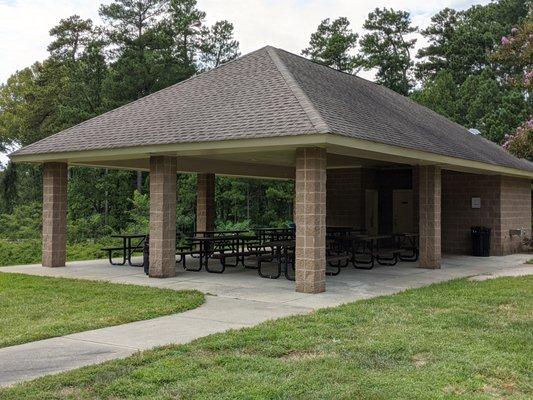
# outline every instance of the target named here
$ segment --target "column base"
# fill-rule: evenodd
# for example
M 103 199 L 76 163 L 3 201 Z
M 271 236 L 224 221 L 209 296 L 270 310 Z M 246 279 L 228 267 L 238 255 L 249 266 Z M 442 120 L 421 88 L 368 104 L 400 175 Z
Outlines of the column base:
M 178 276 L 176 275 L 178 274 L 174 271 L 175 272 L 170 272 L 168 273 L 155 275 L 153 274 L 149 274 L 149 278 L 160 279 L 170 278 Z
M 425 269 L 441 269 L 441 267 L 440 263 L 437 265 L 433 264 L 423 265 L 419 265 L 418 268 Z
M 296 287 L 295 291 L 300 293 L 315 294 L 322 293 L 326 291 L 326 286 L 324 282 L 324 284 L 316 285 L 312 284 L 308 285 L 300 283 L 296 285 Z

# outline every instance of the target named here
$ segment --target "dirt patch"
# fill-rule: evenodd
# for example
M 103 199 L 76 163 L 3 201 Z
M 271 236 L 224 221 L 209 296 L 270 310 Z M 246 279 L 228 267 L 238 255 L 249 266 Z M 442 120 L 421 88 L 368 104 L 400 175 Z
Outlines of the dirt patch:
M 82 391 L 78 388 L 74 387 L 64 387 L 59 390 L 58 397 L 61 398 L 79 398 L 83 397 L 81 395 Z
M 514 312 L 516 309 L 517 308 L 515 304 L 509 303 L 503 303 L 505 304 L 500 304 L 498 307 L 499 310 L 503 311 L 507 311 Z
M 324 352 L 304 351 L 293 351 L 291 352 L 286 354 L 278 358 L 281 360 L 292 361 L 302 361 L 306 360 L 317 359 L 326 357 L 326 353 Z M 327 356 L 331 357 L 331 353 L 327 355 Z
M 417 354 L 413 356 L 411 360 L 412 363 L 415 367 L 419 368 L 423 367 L 429 363 L 429 356 L 426 354 Z

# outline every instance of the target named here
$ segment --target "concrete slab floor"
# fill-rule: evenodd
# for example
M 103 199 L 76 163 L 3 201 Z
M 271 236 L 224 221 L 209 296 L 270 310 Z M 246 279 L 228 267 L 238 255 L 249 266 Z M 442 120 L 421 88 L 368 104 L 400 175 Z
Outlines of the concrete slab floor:
M 0 268 L 0 272 L 94 280 L 150 286 L 176 290 L 195 289 L 208 294 L 204 306 L 179 314 L 69 335 L 0 349 L 0 387 L 47 375 L 113 359 L 126 357 L 138 351 L 172 343 L 181 344 L 214 333 L 254 325 L 267 320 L 311 312 L 317 309 L 382 295 L 390 295 L 409 288 L 414 288 L 458 278 L 485 279 L 495 276 L 508 276 L 533 274 L 533 267 L 523 264 L 533 256 L 521 254 L 502 257 L 478 258 L 463 256 L 451 256 L 443 258 L 441 270 L 429 270 L 417 268 L 417 263 L 401 263 L 393 267 L 377 266 L 371 270 L 357 270 L 351 267 L 343 269 L 338 277 L 327 277 L 327 292 L 313 295 L 294 292 L 294 283 L 283 278 L 272 280 L 259 278 L 256 271 L 239 268 L 228 268 L 224 274 L 211 274 L 204 272 L 187 272 L 180 269 L 176 277 L 165 279 L 152 279 L 143 274 L 142 268 L 123 266 L 110 266 L 107 260 L 72 262 L 64 268 L 44 268 L 39 265 L 26 265 Z

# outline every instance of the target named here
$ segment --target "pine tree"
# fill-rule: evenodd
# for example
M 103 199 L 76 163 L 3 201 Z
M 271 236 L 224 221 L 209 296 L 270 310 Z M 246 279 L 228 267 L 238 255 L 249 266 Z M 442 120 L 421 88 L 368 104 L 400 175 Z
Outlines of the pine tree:
M 411 26 L 410 13 L 403 11 L 396 11 L 392 9 L 382 9 L 376 8 L 368 17 L 363 26 L 369 32 L 360 39 L 360 50 L 358 60 L 359 65 L 368 70 L 376 68 L 376 82 L 385 86 L 403 95 L 407 95 L 413 86 L 412 71 L 413 63 L 410 53 L 417 41 L 409 36 L 416 32 L 418 28 Z
M 236 58 L 240 55 L 239 50 L 239 42 L 234 39 L 233 31 L 234 29 L 233 24 L 224 20 L 216 22 L 210 29 L 205 29 L 202 36 L 200 46 L 201 53 L 200 60 L 204 69 L 210 69 L 215 68 L 224 63 L 232 60 Z
M 50 30 L 50 36 L 55 37 L 48 47 L 48 50 L 53 57 L 57 57 L 61 59 L 68 59 L 74 62 L 84 50 L 88 44 L 92 41 L 93 35 L 93 24 L 91 19 L 81 19 L 78 15 L 74 15 L 68 18 L 60 20 L 59 24 Z
M 108 25 L 106 30 L 112 49 L 109 56 L 113 62 L 107 84 L 106 94 L 110 101 L 109 108 L 140 98 L 161 88 L 158 84 L 158 76 L 157 72 L 160 68 L 160 64 L 164 62 L 161 55 L 162 36 L 158 30 L 160 22 L 165 10 L 163 0 L 115 0 L 112 4 L 100 6 L 100 14 L 102 18 Z
M 354 71 L 355 63 L 355 58 L 351 53 L 355 48 L 357 41 L 358 35 L 352 32 L 348 19 L 343 16 L 333 21 L 326 19 L 322 21 L 318 27 L 316 32 L 312 34 L 308 47 L 302 51 L 302 55 L 308 56 L 311 60 L 328 66 L 341 71 L 351 73 Z

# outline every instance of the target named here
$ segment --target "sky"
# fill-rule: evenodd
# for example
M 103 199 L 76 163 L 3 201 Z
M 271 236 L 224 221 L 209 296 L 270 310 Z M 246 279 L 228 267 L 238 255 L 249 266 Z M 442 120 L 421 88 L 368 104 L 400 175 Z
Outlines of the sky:
M 308 44 L 310 35 L 324 18 L 348 17 L 354 31 L 361 31 L 361 27 L 368 13 L 376 7 L 390 7 L 410 12 L 414 25 L 423 28 L 429 24 L 431 16 L 443 8 L 465 9 L 474 4 L 486 4 L 490 0 L 294 0 L 198 0 L 198 8 L 207 13 L 206 23 L 211 24 L 219 20 L 226 19 L 235 25 L 235 37 L 240 43 L 241 54 L 245 54 L 266 45 L 271 45 L 299 54 Z M 9 76 L 15 72 L 47 57 L 47 46 L 50 40 L 48 32 L 62 18 L 77 14 L 84 18 L 90 18 L 99 24 L 98 4 L 111 2 L 111 0 L 0 0 L 0 82 L 5 82 Z M 372 80 L 372 72 L 363 72 L 358 75 Z M 0 153 L 0 163 L 6 163 L 6 157 Z M 425 44 L 419 36 L 417 47 Z

